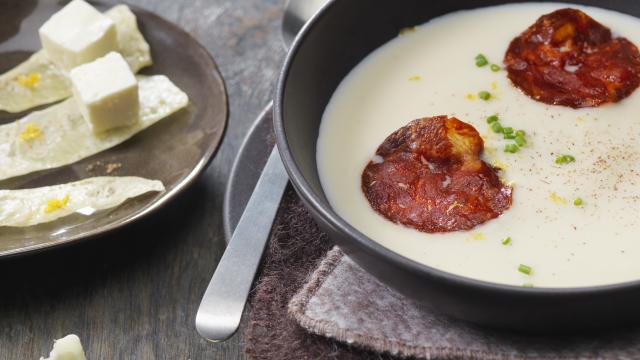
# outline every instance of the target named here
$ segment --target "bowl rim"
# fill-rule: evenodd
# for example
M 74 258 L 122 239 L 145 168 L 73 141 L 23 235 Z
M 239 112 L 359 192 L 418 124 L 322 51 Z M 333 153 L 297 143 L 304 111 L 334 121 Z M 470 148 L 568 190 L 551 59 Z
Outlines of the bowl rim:
M 512 295 L 538 296 L 543 297 L 604 295 L 628 290 L 640 287 L 640 279 L 617 283 L 590 286 L 568 287 L 527 287 L 497 283 L 472 278 L 452 273 L 421 263 L 399 254 L 370 238 L 352 226 L 340 216 L 329 206 L 323 205 L 323 200 L 315 194 L 300 170 L 294 158 L 288 142 L 284 124 L 284 96 L 291 68 L 295 62 L 298 53 L 309 35 L 316 27 L 332 10 L 340 0 L 329 0 L 303 27 L 296 37 L 286 57 L 280 72 L 276 87 L 274 106 L 274 129 L 277 147 L 286 170 L 292 183 L 307 207 L 324 221 L 334 228 L 350 237 L 358 248 L 388 261 L 393 265 L 423 278 L 428 277 L 435 280 L 446 282 L 452 285 L 480 291 L 487 291 Z

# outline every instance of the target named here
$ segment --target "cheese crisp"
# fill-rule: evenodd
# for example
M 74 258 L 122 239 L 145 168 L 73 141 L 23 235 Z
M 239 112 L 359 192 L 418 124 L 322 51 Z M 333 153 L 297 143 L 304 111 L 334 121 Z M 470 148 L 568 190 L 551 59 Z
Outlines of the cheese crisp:
M 110 148 L 123 142 L 134 135 L 188 105 L 188 97 L 165 76 L 158 75 L 149 77 L 138 76 L 140 105 L 138 122 L 131 126 L 118 128 L 96 135 L 83 117 L 76 100 L 72 98 L 41 111 L 34 112 L 15 122 L 0 126 L 0 180 L 22 175 L 33 172 L 67 165 Z
M 96 211 L 116 207 L 128 199 L 153 191 L 164 191 L 164 185 L 159 181 L 135 177 L 95 177 L 71 183 L 31 189 L 11 190 L 0 190 L 0 226 L 15 227 L 24 227 L 53 221 L 77 212 L 84 215 L 91 215 Z

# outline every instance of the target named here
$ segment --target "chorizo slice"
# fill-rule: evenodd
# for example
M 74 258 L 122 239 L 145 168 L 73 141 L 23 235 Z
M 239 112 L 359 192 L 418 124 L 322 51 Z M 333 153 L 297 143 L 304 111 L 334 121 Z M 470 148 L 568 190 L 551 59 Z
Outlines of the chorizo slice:
M 601 24 L 580 10 L 566 8 L 544 15 L 511 42 L 505 55 L 504 61 L 510 81 L 528 96 L 536 100 L 547 104 L 560 105 L 574 108 L 595 107 L 608 103 L 616 103 L 630 95 L 640 84 L 640 54 L 637 47 L 630 41 L 623 37 L 614 38 L 609 28 Z
M 512 189 L 500 181 L 496 169 L 479 159 L 485 144 L 474 127 L 455 118 L 438 116 L 415 120 L 388 136 L 377 150 L 375 155 L 363 171 L 361 181 L 362 190 L 373 209 L 389 220 L 428 233 L 446 232 L 469 229 L 499 216 L 512 205 Z

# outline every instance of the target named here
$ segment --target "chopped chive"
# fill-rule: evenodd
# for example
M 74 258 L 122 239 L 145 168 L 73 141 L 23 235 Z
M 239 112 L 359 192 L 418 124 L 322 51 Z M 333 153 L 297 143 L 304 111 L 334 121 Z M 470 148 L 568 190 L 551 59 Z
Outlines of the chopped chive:
M 502 245 L 506 245 L 505 246 L 510 244 L 512 240 L 512 239 L 510 236 L 502 240 Z
M 515 135 L 511 134 L 504 134 L 503 138 L 506 139 L 511 140 L 513 140 L 517 137 Z
M 500 66 L 496 65 L 497 64 L 492 64 L 490 67 L 490 68 L 493 72 L 497 72 L 501 70 Z
M 499 120 L 498 116 L 496 115 L 492 115 L 488 117 L 487 118 L 486 120 L 488 124 L 490 124 Z
M 508 153 L 517 153 L 519 150 L 519 146 L 515 144 L 506 144 L 504 147 L 504 151 Z
M 475 58 L 475 63 L 477 67 L 482 67 L 487 65 L 488 64 L 488 60 L 486 58 L 483 54 L 478 54 Z
M 503 128 L 499 121 L 494 121 L 496 122 L 491 123 L 491 128 L 494 133 L 502 133 L 503 129 Z
M 523 264 L 520 264 L 518 268 L 518 271 L 522 273 L 527 275 L 531 275 L 531 274 L 533 270 L 531 267 Z
M 527 288 L 532 288 L 535 286 L 531 283 L 524 283 L 522 286 L 522 287 Z
M 504 128 L 503 129 L 503 133 L 506 134 L 513 134 L 514 131 L 512 127 L 506 127 Z
M 487 101 L 491 98 L 491 94 L 487 91 L 482 91 L 478 92 L 478 97 L 483 100 Z
M 575 157 L 574 157 L 571 155 L 561 155 L 556 158 L 555 163 L 560 165 L 575 162 Z
M 575 199 L 573 203 L 576 206 L 581 206 L 583 204 L 583 200 L 579 197 Z
M 514 141 L 518 146 L 523 147 L 526 143 L 526 141 L 524 137 L 523 136 L 515 135 Z
M 519 136 L 524 137 L 526 134 L 524 130 L 517 130 L 515 133 L 516 136 Z

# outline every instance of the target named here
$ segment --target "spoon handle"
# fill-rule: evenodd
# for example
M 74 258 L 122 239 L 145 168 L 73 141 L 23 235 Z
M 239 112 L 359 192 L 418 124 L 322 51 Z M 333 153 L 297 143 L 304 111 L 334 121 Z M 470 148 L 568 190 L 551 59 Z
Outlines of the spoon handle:
M 274 147 L 228 245 L 215 271 L 202 300 L 196 316 L 196 327 L 200 335 L 208 340 L 216 342 L 225 340 L 232 336 L 238 329 L 247 298 L 267 241 L 283 194 L 288 181 L 288 177 L 280 158 L 276 147 Z

